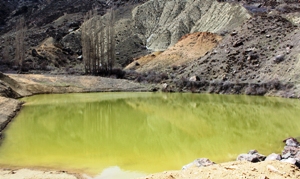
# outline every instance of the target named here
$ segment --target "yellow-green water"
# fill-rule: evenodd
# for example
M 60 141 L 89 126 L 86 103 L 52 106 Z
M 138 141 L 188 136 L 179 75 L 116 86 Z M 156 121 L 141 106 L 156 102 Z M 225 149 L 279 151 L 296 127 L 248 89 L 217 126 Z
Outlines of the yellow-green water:
M 275 98 L 223 95 L 191 94 L 139 93 L 90 93 L 86 94 L 40 95 L 22 99 L 27 102 L 17 117 L 9 125 L 4 133 L 5 137 L 0 146 L 0 166 L 13 167 L 37 167 L 53 169 L 78 171 L 102 178 L 133 178 L 151 173 L 177 169 L 197 158 L 205 157 L 217 162 L 221 162 L 235 160 L 238 154 L 247 152 L 251 149 L 257 149 L 260 153 L 267 154 L 274 152 L 280 153 L 283 146 L 282 139 L 291 136 L 300 136 L 300 101 L 287 99 Z

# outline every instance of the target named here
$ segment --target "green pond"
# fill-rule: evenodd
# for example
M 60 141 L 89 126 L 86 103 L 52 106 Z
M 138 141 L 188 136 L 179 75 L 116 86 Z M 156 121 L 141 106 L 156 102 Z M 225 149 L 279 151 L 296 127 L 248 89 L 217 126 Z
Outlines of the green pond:
M 234 161 L 238 154 L 247 152 L 251 149 L 256 149 L 261 153 L 266 155 L 275 152 L 280 153 L 283 147 L 282 139 L 292 136 L 300 136 L 300 101 L 288 99 L 226 95 L 195 94 L 134 93 L 89 93 L 85 94 L 39 95 L 21 99 L 26 102 L 20 113 L 8 126 L 4 132 L 4 138 L 1 142 L 0 151 L 0 167 L 18 167 L 41 168 L 73 171 L 84 173 L 91 177 L 102 178 L 134 178 L 148 174 L 168 170 L 176 170 L 198 158 L 208 158 L 216 162 Z

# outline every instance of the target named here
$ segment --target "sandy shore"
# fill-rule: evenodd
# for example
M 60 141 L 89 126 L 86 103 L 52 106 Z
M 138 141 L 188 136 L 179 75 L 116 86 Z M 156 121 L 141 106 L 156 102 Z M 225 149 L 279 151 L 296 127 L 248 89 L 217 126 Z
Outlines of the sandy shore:
M 284 179 L 282 178 L 299 179 L 300 177 L 300 171 L 298 167 L 294 165 L 289 164 L 278 161 L 266 161 L 257 163 L 253 163 L 245 161 L 234 161 L 236 162 L 231 162 L 212 165 L 207 167 L 193 168 L 185 170 L 172 171 L 168 171 L 156 174 L 153 174 L 139 179 L 202 179 L 242 179 L 240 178 L 247 179 Z
M 0 178 L 3 179 L 75 179 L 82 178 L 80 175 L 76 174 L 70 174 L 64 171 L 44 171 L 25 169 L 14 170 L 8 169 L 0 169 Z

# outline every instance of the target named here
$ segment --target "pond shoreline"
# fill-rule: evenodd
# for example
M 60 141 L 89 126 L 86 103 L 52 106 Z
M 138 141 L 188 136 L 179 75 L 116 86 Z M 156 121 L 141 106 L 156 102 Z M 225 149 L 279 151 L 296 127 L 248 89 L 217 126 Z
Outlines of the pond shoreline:
M 22 107 L 22 102 L 13 98 L 19 98 L 38 94 L 59 93 L 70 93 L 93 92 L 106 92 L 119 91 L 141 92 L 152 91 L 153 86 L 135 83 L 131 81 L 96 77 L 86 76 L 56 76 L 34 75 L 4 75 L 0 74 L 0 79 L 7 87 L 0 90 L 0 127 L 1 141 L 3 137 L 2 132 L 9 123 L 18 113 Z M 146 178 L 154 178 L 158 179 L 163 178 L 184 178 L 183 173 L 188 179 L 187 171 L 191 173 L 198 173 L 204 176 L 211 176 L 220 177 L 220 172 L 223 173 L 222 178 L 226 178 L 225 173 L 236 170 L 241 167 L 247 173 L 256 172 L 267 167 L 266 177 L 269 176 L 273 176 L 273 173 L 279 173 L 268 169 L 270 165 L 276 168 L 282 168 L 280 172 L 284 172 L 292 176 L 300 176 L 300 171 L 298 167 L 294 168 L 295 165 L 284 163 L 277 163 L 277 161 L 260 162 L 256 165 L 249 162 L 245 163 L 236 161 L 234 162 L 224 163 L 213 165 L 215 167 L 203 167 L 209 169 L 198 168 L 194 168 L 183 171 L 171 171 L 149 176 Z M 20 170 L 0 168 L 0 174 L 1 178 L 16 176 L 15 174 L 19 172 L 31 173 L 32 177 L 36 173 L 40 173 L 38 179 L 53 174 L 50 178 L 84 178 L 80 173 L 73 173 L 69 174 L 63 171 L 57 172 L 50 171 L 42 172 L 39 170 Z M 230 175 L 230 178 L 238 178 L 238 175 Z M 281 174 L 278 178 L 283 178 L 287 176 Z M 252 171 L 253 167 L 258 169 L 256 171 Z M 224 167 L 228 171 L 225 172 Z
M 124 91 L 143 92 L 149 91 L 150 87 L 147 85 L 143 85 L 125 80 L 114 79 L 90 76 L 70 76 L 36 75 L 28 75 L 10 74 L 8 75 L 0 73 L 0 141 L 0 145 L 4 136 L 2 134 L 5 129 L 21 109 L 24 103 L 18 100 L 18 98 L 40 94 L 51 94 L 55 93 L 59 94 L 68 93 L 76 93 L 99 92 L 119 92 Z M 69 172 L 61 171 L 36 170 L 13 168 L 10 169 L 6 167 L 4 168 L 0 167 L 0 178 L 7 178 L 30 175 L 30 178 L 35 175 L 35 178 L 83 178 L 81 174 L 75 173 L 67 174 Z

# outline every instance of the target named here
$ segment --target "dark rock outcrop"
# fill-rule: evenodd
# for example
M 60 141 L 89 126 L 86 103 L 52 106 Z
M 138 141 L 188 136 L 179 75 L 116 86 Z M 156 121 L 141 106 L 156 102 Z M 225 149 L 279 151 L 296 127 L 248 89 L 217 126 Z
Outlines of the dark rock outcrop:
M 260 162 L 265 160 L 266 156 L 265 156 L 261 154 L 259 154 L 257 150 L 251 150 L 246 154 L 241 154 L 237 157 L 237 161 L 247 161 L 255 163 L 256 162 Z

